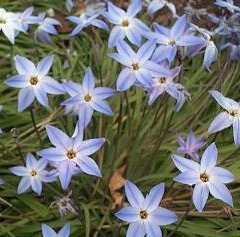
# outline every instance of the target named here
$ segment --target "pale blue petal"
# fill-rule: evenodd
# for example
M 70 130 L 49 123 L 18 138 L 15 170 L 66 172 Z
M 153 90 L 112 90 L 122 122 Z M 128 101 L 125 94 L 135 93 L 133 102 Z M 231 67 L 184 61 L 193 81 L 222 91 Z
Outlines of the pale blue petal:
M 142 7 L 142 1 L 140 0 L 133 0 L 131 4 L 129 6 L 127 10 L 127 15 L 130 17 L 135 17 L 133 16 L 137 15 L 137 13 L 141 11 Z
M 103 87 L 99 87 L 95 88 L 94 92 L 95 96 L 96 96 L 101 99 L 105 99 L 114 95 L 115 94 L 115 90 L 111 88 Z
M 201 171 L 204 172 L 207 170 L 210 170 L 216 166 L 218 155 L 218 151 L 216 146 L 214 142 L 207 147 L 202 156 L 201 161 Z
M 168 49 L 166 53 L 167 53 L 166 58 L 170 61 L 168 62 L 172 62 L 174 60 L 177 53 L 177 47 L 175 46 L 164 46 L 168 48 Z
M 150 2 L 148 6 L 148 9 L 147 10 L 150 15 L 154 15 L 152 14 L 159 10 L 163 8 L 165 6 L 165 2 L 157 0 L 154 0 Z
M 227 102 L 227 98 L 222 95 L 221 93 L 216 90 L 210 90 L 209 92 L 214 98 L 220 106 L 227 110 L 228 110 L 229 106 L 229 104 Z
M 151 89 L 150 90 L 148 94 L 149 98 L 148 104 L 150 105 L 164 92 L 165 92 L 164 88 L 160 87 Z
M 149 193 L 146 197 L 144 203 L 144 209 L 148 209 L 146 210 L 151 211 L 157 208 L 159 205 L 162 199 L 164 192 L 164 183 L 162 183 L 155 186 L 151 189 Z
M 4 34 L 13 45 L 15 40 L 16 30 L 14 28 L 7 26 L 9 25 L 2 24 L 1 29 Z
M 223 111 L 225 112 L 222 112 L 214 118 L 214 119 L 211 123 L 208 129 L 208 133 L 211 134 L 222 130 L 229 127 L 233 124 L 233 121 L 228 113 L 229 112 Z
M 136 54 L 130 46 L 123 40 L 119 40 L 117 44 L 117 51 L 120 53 L 118 54 L 125 55 L 125 57 L 129 57 L 130 59 L 134 59 L 136 56 Z
M 57 237 L 57 234 L 56 233 L 52 228 L 45 224 L 42 224 L 42 231 L 43 237 Z
M 71 140 L 64 132 L 57 128 L 50 125 L 46 125 L 46 129 L 49 139 L 53 145 L 61 149 L 66 150 L 67 150 L 69 145 L 71 144 Z
M 225 185 L 220 182 L 216 180 L 213 181 L 215 182 L 211 182 L 211 181 L 207 183 L 208 185 L 209 190 L 212 195 L 213 196 L 217 199 L 219 199 L 228 204 L 231 206 L 233 206 L 233 202 L 231 193 Z
M 48 107 L 48 105 L 49 107 L 47 94 L 44 90 L 43 86 L 39 86 L 36 88 L 34 88 L 34 92 L 37 99 L 39 103 L 46 107 Z
M 59 231 L 58 236 L 59 237 L 69 237 L 70 233 L 70 224 L 65 224 L 61 230 Z
M 61 162 L 59 165 L 59 177 L 62 187 L 64 190 L 68 188 L 69 184 L 71 181 L 72 176 L 74 173 L 74 169 L 76 165 L 76 164 L 70 161 L 65 161 L 67 162 Z
M 62 161 L 66 159 L 66 157 L 64 153 L 65 152 L 59 149 L 55 148 L 51 147 L 53 148 L 47 148 L 37 152 L 37 155 L 44 158 L 45 159 L 49 161 L 57 162 Z
M 149 217 L 149 220 L 157 225 L 163 226 L 164 225 L 168 225 L 173 223 L 177 221 L 178 219 L 178 217 L 171 211 L 167 209 L 161 207 L 157 207 L 153 212 L 152 211 Z
M 73 133 L 72 138 L 74 138 L 74 145 L 75 147 L 78 142 L 80 144 L 82 142 L 84 134 L 84 128 L 80 121 L 78 120 Z
M 53 63 L 54 57 L 55 56 L 48 56 L 44 58 L 38 63 L 37 67 L 38 75 L 43 76 L 45 76 L 49 71 Z
M 28 177 L 25 177 L 21 178 L 21 179 L 18 186 L 17 193 L 20 194 L 26 191 L 31 185 L 30 178 Z
M 83 30 L 84 26 L 82 24 L 78 24 L 80 25 L 77 25 L 69 35 L 70 36 L 74 36 L 78 34 Z
M 79 95 L 75 95 L 75 96 L 69 98 L 65 100 L 60 104 L 62 105 L 69 106 L 73 105 L 84 106 L 85 102 Z
M 234 141 L 236 145 L 240 145 L 240 118 L 238 117 L 234 117 L 233 122 L 233 131 Z
M 76 148 L 81 155 L 86 156 L 90 155 L 94 153 L 100 149 L 101 147 L 105 142 L 105 138 L 94 138 L 96 139 L 92 139 L 86 140 L 80 143 L 80 146 L 77 148 Z
M 177 140 L 180 146 L 186 147 L 185 146 L 185 142 L 181 136 L 179 136 L 181 135 L 177 133 L 176 136 L 177 136 Z
M 136 79 L 136 78 L 132 70 L 128 68 L 126 68 L 122 70 L 119 75 L 117 79 L 117 91 L 124 91 L 128 89 L 135 83 Z
M 129 223 L 135 222 L 138 221 L 140 217 L 139 216 L 140 209 L 135 207 L 128 206 L 123 208 L 120 211 L 115 214 L 116 217 L 120 219 Z
M 118 20 L 116 21 L 120 21 L 122 20 L 122 16 L 125 16 L 126 14 L 126 12 L 120 8 L 116 7 L 115 5 L 110 2 L 109 1 L 107 6 L 108 12 L 111 18 Z
M 102 176 L 101 172 L 97 164 L 92 158 L 85 156 L 82 157 L 77 161 L 80 168 L 83 172 L 87 174 L 92 175 L 99 177 L 103 177 Z
M 215 167 L 211 172 L 211 177 L 213 177 L 213 179 L 218 180 L 220 182 L 225 183 L 229 183 L 234 181 L 235 180 L 235 176 L 232 173 L 225 169 L 220 167 Z
M 110 57 L 122 64 L 122 65 L 130 67 L 132 65 L 132 61 L 131 58 L 125 55 L 116 53 L 112 53 L 108 55 Z
M 15 65 L 17 71 L 20 75 L 24 75 L 31 74 L 36 71 L 36 67 L 35 66 L 31 61 L 24 57 L 20 56 L 19 57 L 18 55 L 14 57 Z
M 142 209 L 141 208 L 144 202 L 144 197 L 143 195 L 136 185 L 131 182 L 127 180 L 126 180 L 124 185 L 125 189 L 126 196 L 131 206 Z
M 17 167 L 13 167 L 9 169 L 10 171 L 11 172 L 16 175 L 19 176 L 27 176 L 29 175 L 29 171 L 26 167 L 20 166 L 15 166 Z
M 151 34 L 153 35 L 152 38 L 154 35 L 154 38 L 158 44 L 163 44 L 164 46 L 168 46 L 168 44 L 169 40 L 170 40 L 168 36 L 167 36 L 163 34 L 157 33 L 153 34 L 155 33 Z
M 141 44 L 141 42 L 142 38 L 140 33 L 139 35 L 139 29 L 137 27 L 131 26 L 133 27 L 129 27 L 126 31 L 125 29 L 125 34 L 129 41 L 133 44 L 139 47 Z
M 85 127 L 89 124 L 92 118 L 93 112 L 94 111 L 92 107 L 90 105 L 86 104 L 82 104 L 80 108 L 78 118 L 79 116 L 79 122 Z
M 195 135 L 194 135 L 193 131 L 189 131 L 191 132 L 189 133 L 187 138 L 186 141 L 186 147 L 190 148 L 194 148 L 195 143 L 196 139 Z
M 207 184 L 199 183 L 195 185 L 193 192 L 193 202 L 196 208 L 199 212 L 202 212 L 204 208 L 208 198 L 209 194 L 209 189 Z
M 47 183 L 56 181 L 58 176 L 59 176 L 59 174 L 57 170 L 55 169 L 53 169 L 50 171 L 43 170 L 40 175 L 40 178 L 42 182 L 46 182 Z
M 112 48 L 117 45 L 117 44 L 119 40 L 123 40 L 125 36 L 125 34 L 123 30 L 120 26 L 115 26 L 110 33 L 108 43 L 108 47 L 111 48 Z
M 26 159 L 26 167 L 30 169 L 35 169 L 37 166 L 37 161 L 35 157 L 30 153 L 28 153 Z
M 218 55 L 218 51 L 214 43 L 212 44 L 209 43 L 209 46 L 208 44 L 205 50 L 204 56 L 203 65 L 208 71 L 210 71 L 210 67 L 213 62 L 217 60 Z
M 174 178 L 175 181 L 179 182 L 184 184 L 191 185 L 195 184 L 199 182 L 199 173 L 195 171 L 190 170 L 186 170 L 188 171 L 185 171 Z
M 17 75 L 15 76 L 14 76 L 4 81 L 4 83 L 8 85 L 9 86 L 17 88 L 22 88 L 27 87 L 29 86 L 29 82 L 27 77 L 24 75 Z
M 41 195 L 42 189 L 42 184 L 39 178 L 40 177 L 34 177 L 29 180 L 31 180 L 31 184 L 33 191 L 37 193 L 39 195 Z
M 131 21 L 133 25 L 137 28 L 138 28 L 138 33 L 141 33 L 139 34 L 144 35 L 144 37 L 148 38 L 148 34 L 149 35 L 151 31 L 147 25 L 145 24 L 140 20 L 136 18 L 133 18 Z
M 140 47 L 137 53 L 137 55 L 136 55 L 139 60 L 139 63 L 143 63 L 147 61 L 151 56 L 156 46 L 155 41 L 149 41 L 147 42 Z
M 33 88 L 29 87 L 28 87 L 21 89 L 18 95 L 18 111 L 21 112 L 29 106 L 34 100 L 35 96 Z
M 149 70 L 145 69 L 146 68 L 141 68 L 139 71 L 135 72 L 135 76 L 137 79 L 137 81 L 141 83 L 144 87 L 149 88 L 150 88 L 152 80 L 152 76 Z
M 62 85 L 57 81 L 50 77 L 47 76 L 43 78 L 43 82 L 42 86 L 45 92 L 52 94 L 56 94 L 56 95 L 65 93 L 65 91 Z
M 160 47 L 159 45 L 153 54 L 152 58 L 150 59 L 153 61 L 157 63 L 159 63 L 163 61 L 165 59 L 170 58 L 168 57 L 169 53 L 169 50 L 171 46 L 160 45 Z
M 175 155 L 174 156 L 173 154 L 172 159 L 176 167 L 182 172 L 194 170 L 194 171 L 198 172 L 200 168 L 200 165 L 196 162 L 179 156 Z
M 95 79 L 91 68 L 89 67 L 88 67 L 85 72 L 85 73 L 82 84 L 82 88 L 84 93 L 91 93 L 93 90 L 95 86 Z
M 147 237 L 162 237 L 162 233 L 160 227 L 157 225 L 149 221 L 145 221 L 147 222 L 144 222 L 147 235 Z
M 66 19 L 76 24 L 80 24 L 82 22 L 80 17 L 76 16 L 68 16 Z
M 91 24 L 101 29 L 103 29 L 107 31 L 109 30 L 109 28 L 107 24 L 103 21 L 98 19 L 95 19 L 91 21 Z
M 179 18 L 178 19 L 175 23 L 171 29 L 171 37 L 175 38 L 173 39 L 178 39 L 180 36 L 184 34 L 187 28 L 187 22 L 188 24 L 187 15 L 184 15 Z
M 165 41 L 165 42 L 169 41 L 167 40 L 170 34 L 170 30 L 167 28 L 161 25 L 156 23 L 155 21 L 153 24 L 154 30 L 158 32 L 158 34 L 159 32 L 161 36 L 162 35 L 166 36 Z
M 97 100 L 93 100 L 91 104 L 92 108 L 97 111 L 101 113 L 103 113 L 109 115 L 113 115 L 113 112 L 109 105 L 104 101 L 103 100 L 95 99 Z
M 190 35 L 185 35 L 183 36 L 176 42 L 178 46 L 188 46 L 201 45 L 205 45 L 205 41 L 202 39 L 196 36 Z
M 126 237 L 144 237 L 146 233 L 145 227 L 143 223 L 141 222 L 134 222 L 136 223 L 131 223 L 128 228 L 127 232 Z
M 71 97 L 72 95 L 72 97 L 77 95 L 81 93 L 82 93 L 82 86 L 79 84 L 75 83 L 71 81 L 65 83 L 63 83 L 63 86 L 64 88 Z

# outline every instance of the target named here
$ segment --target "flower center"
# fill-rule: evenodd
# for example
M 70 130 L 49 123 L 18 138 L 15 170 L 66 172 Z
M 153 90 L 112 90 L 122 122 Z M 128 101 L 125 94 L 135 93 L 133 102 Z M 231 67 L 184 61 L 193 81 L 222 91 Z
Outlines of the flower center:
M 166 82 L 166 78 L 164 77 L 160 77 L 159 79 L 158 77 L 158 82 L 162 84 Z
M 30 79 L 30 84 L 33 85 L 37 85 L 38 81 L 38 77 L 34 76 L 33 75 Z
M 90 102 L 92 98 L 89 94 L 88 94 L 84 96 L 84 100 L 87 102 Z
M 139 214 L 141 219 L 147 219 L 148 215 L 147 211 L 143 210 L 142 211 L 141 210 Z
M 238 111 L 233 109 L 228 111 L 229 115 L 233 116 L 233 117 L 238 115 Z
M 203 183 L 204 181 L 204 183 L 209 181 L 209 178 L 207 174 L 206 173 L 202 173 L 201 175 L 200 173 L 200 178 Z
M 0 18 L 0 24 L 6 24 L 6 20 L 4 18 Z
M 176 41 L 172 39 L 173 40 L 169 40 L 168 45 L 174 46 L 176 43 Z
M 30 174 L 32 177 L 36 176 L 37 174 L 38 173 L 34 170 L 32 170 Z
M 60 203 L 62 207 L 66 207 L 68 204 L 68 203 L 65 199 L 60 202 Z
M 130 25 L 128 20 L 123 20 L 122 23 L 123 28 L 124 27 L 128 27 Z
M 139 64 L 137 63 L 133 63 L 132 65 L 132 69 L 135 71 L 139 70 L 140 68 Z
M 70 160 L 75 158 L 76 156 L 76 152 L 71 149 L 72 150 L 70 150 L 67 152 L 67 156 Z

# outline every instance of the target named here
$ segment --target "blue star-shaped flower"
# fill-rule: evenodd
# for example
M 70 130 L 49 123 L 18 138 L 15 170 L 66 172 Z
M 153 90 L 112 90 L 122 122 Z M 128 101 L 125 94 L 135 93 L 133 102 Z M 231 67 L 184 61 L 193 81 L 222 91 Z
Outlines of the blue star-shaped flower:
M 48 100 L 47 93 L 54 94 L 61 94 L 65 93 L 65 91 L 60 83 L 59 83 L 51 77 L 47 75 L 52 65 L 54 57 L 50 56 L 44 58 L 38 63 L 37 67 L 31 61 L 24 57 L 18 56 L 14 56 L 15 65 L 16 69 L 19 74 L 12 77 L 6 80 L 5 83 L 10 86 L 18 88 L 22 88 L 21 89 L 18 95 L 18 111 L 20 112 L 27 108 L 33 102 L 36 96 L 39 103 L 48 108 Z
M 194 185 L 193 195 L 192 199 L 195 206 L 198 211 L 202 212 L 207 201 L 210 192 L 214 197 L 223 201 L 233 207 L 233 203 L 231 193 L 228 189 L 225 184 L 231 182 L 235 180 L 233 174 L 226 170 L 217 166 L 216 167 L 218 152 L 215 143 L 212 143 L 204 152 L 201 159 L 200 164 L 194 161 L 175 155 L 172 156 L 172 159 L 175 165 L 181 172 L 181 173 L 173 179 L 176 181 L 185 184 L 190 185 Z
M 173 28 L 169 29 L 160 25 L 156 23 L 152 24 L 154 25 L 155 32 L 150 34 L 149 33 L 149 37 L 156 40 L 156 41 L 159 45 L 153 55 L 152 60 L 158 62 L 160 62 L 166 59 L 170 62 L 174 60 L 177 53 L 177 51 L 178 47 L 183 46 L 192 46 L 205 45 L 205 44 L 204 40 L 198 37 L 193 35 L 189 30 L 189 25 L 188 20 L 186 15 L 184 15 L 178 18 L 178 19 L 172 27 Z
M 111 48 L 117 45 L 118 41 L 122 40 L 126 37 L 130 42 L 138 46 L 140 46 L 142 40 L 142 36 L 146 35 L 150 30 L 145 24 L 135 17 L 140 10 L 141 12 L 142 5 L 142 1 L 140 0 L 133 0 L 126 11 L 113 5 L 111 2 L 108 2 L 108 11 L 104 13 L 104 15 L 110 22 L 111 23 L 115 25 L 112 30 L 110 34 L 108 45 Z
M 210 93 L 218 103 L 221 107 L 225 109 L 225 111 L 220 113 L 212 122 L 209 127 L 208 132 L 210 134 L 220 131 L 231 126 L 233 126 L 233 133 L 234 141 L 236 145 L 240 145 L 240 104 L 237 102 L 229 98 L 225 97 L 219 92 L 215 90 L 211 90 Z
M 91 68 L 87 68 L 83 80 L 82 85 L 72 82 L 68 82 L 64 84 L 65 90 L 69 93 L 71 97 L 60 104 L 67 106 L 65 108 L 69 111 L 74 110 L 74 114 L 78 114 L 79 120 L 85 128 L 91 120 L 94 110 L 95 110 L 101 113 L 109 115 L 113 115 L 112 110 L 105 100 L 105 99 L 114 95 L 115 94 L 115 90 L 105 87 L 95 87 L 95 79 Z
M 67 188 L 70 182 L 73 175 L 76 174 L 76 168 L 80 168 L 82 172 L 92 175 L 96 176 L 101 177 L 101 172 L 98 166 L 95 161 L 88 156 L 98 151 L 105 141 L 105 138 L 100 138 L 85 140 L 83 142 L 83 128 L 81 123 L 79 122 L 73 135 L 71 138 L 66 134 L 57 128 L 49 125 L 46 126 L 46 130 L 49 138 L 51 142 L 55 147 L 47 148 L 40 151 L 37 154 L 42 157 L 46 160 L 50 162 L 57 162 L 58 166 L 59 178 L 63 189 Z
M 14 174 L 18 176 L 22 176 L 22 177 L 19 183 L 17 193 L 20 194 L 24 192 L 30 187 L 32 187 L 32 190 L 38 194 L 39 195 L 41 195 L 42 189 L 42 182 L 52 182 L 56 180 L 56 176 L 55 175 L 51 175 L 45 168 L 46 168 L 48 162 L 46 160 L 42 159 L 36 160 L 34 156 L 30 153 L 29 153 L 26 158 L 26 167 L 22 166 L 18 166 L 10 168 L 10 171 Z
M 161 237 L 162 235 L 161 228 L 160 230 L 159 226 L 166 225 L 173 223 L 177 221 L 177 216 L 173 212 L 159 206 L 164 193 L 164 183 L 155 186 L 150 190 L 149 194 L 147 194 L 145 198 L 139 189 L 134 184 L 129 181 L 125 181 L 125 193 L 130 205 L 125 207 L 115 214 L 118 218 L 126 222 L 130 223 L 127 233 L 127 237 L 144 237 L 146 233 L 148 237 Z
M 118 53 L 113 53 L 108 55 L 111 57 L 125 66 L 125 67 L 120 73 L 117 79 L 117 91 L 124 91 L 128 89 L 136 82 L 140 83 L 142 86 L 147 88 L 151 86 L 152 78 L 157 71 L 158 73 L 160 66 L 156 63 L 149 59 L 151 56 L 155 48 L 155 41 L 149 41 L 145 43 L 139 48 L 137 52 L 134 52 L 132 48 L 124 41 L 118 41 L 117 47 Z

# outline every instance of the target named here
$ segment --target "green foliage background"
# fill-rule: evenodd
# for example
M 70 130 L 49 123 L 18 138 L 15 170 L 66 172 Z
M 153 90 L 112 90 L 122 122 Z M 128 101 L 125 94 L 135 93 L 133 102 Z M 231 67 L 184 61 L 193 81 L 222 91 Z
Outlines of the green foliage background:
M 14 55 L 25 56 L 36 62 L 46 55 L 55 54 L 55 59 L 51 74 L 56 79 L 71 79 L 80 83 L 86 66 L 92 67 L 99 85 L 114 87 L 121 66 L 106 56 L 110 51 L 107 47 L 107 33 L 100 30 L 90 29 L 78 36 L 69 38 L 65 33 L 54 38 L 53 44 L 49 45 L 33 42 L 33 26 L 28 35 L 21 34 L 16 40 L 16 44 L 12 47 L 1 32 L 0 41 L 0 104 L 4 106 L 0 116 L 0 125 L 4 132 L 0 137 L 0 177 L 6 180 L 6 184 L 0 187 L 0 224 L 0 236 L 7 237 L 18 237 L 41 236 L 41 223 L 45 223 L 57 229 L 61 227 L 67 222 L 71 223 L 71 236 L 90 237 L 112 237 L 125 236 L 126 225 L 114 217 L 115 210 L 110 210 L 112 200 L 108 191 L 108 184 L 111 174 L 125 164 L 127 165 L 126 178 L 137 184 L 144 193 L 148 192 L 150 188 L 160 182 L 165 182 L 166 188 L 163 205 L 177 213 L 179 217 L 179 222 L 162 228 L 165 237 L 173 236 L 178 237 L 234 237 L 239 236 L 240 222 L 239 214 L 240 204 L 239 194 L 240 160 L 239 148 L 233 144 L 232 129 L 227 129 L 214 136 L 208 137 L 206 132 L 211 121 L 220 110 L 216 103 L 209 95 L 208 90 L 214 88 L 220 90 L 223 94 L 239 101 L 240 71 L 240 63 L 230 62 L 226 54 L 221 54 L 218 61 L 213 65 L 212 72 L 207 72 L 201 68 L 202 59 L 201 55 L 192 60 L 184 59 L 181 64 L 183 69 L 183 73 L 178 80 L 188 89 L 192 97 L 191 101 L 185 104 L 181 111 L 177 113 L 173 112 L 174 101 L 166 95 L 162 96 L 153 106 L 148 107 L 145 93 L 140 88 L 133 88 L 125 93 L 118 93 L 110 100 L 110 104 L 114 111 L 115 115 L 111 117 L 103 116 L 95 112 L 93 121 L 84 134 L 86 138 L 101 137 L 106 137 L 107 141 L 103 149 L 94 156 L 102 171 L 104 177 L 100 180 L 83 174 L 74 177 L 69 190 L 63 191 L 57 182 L 44 186 L 43 196 L 39 197 L 31 192 L 20 195 L 16 194 L 19 178 L 9 173 L 8 168 L 17 165 L 22 165 L 24 160 L 20 155 L 19 149 L 25 158 L 27 152 L 35 153 L 44 147 L 50 146 L 44 127 L 48 123 L 58 127 L 70 135 L 73 131 L 77 119 L 70 115 L 65 116 L 63 108 L 58 105 L 68 96 L 50 96 L 51 107 L 46 109 L 36 103 L 34 109 L 37 122 L 44 144 L 40 144 L 34 130 L 29 111 L 17 113 L 17 98 L 18 90 L 7 86 L 2 82 L 8 77 L 15 74 L 13 59 Z M 177 146 L 176 139 L 176 131 L 185 136 L 191 129 L 197 134 L 206 138 L 209 145 L 214 140 L 219 150 L 219 164 L 234 173 L 237 179 L 230 187 L 234 198 L 234 209 L 231 209 L 221 202 L 210 198 L 203 213 L 199 213 L 192 207 L 187 216 L 185 214 L 190 204 L 191 188 L 172 182 L 173 177 L 178 173 L 171 160 L 171 154 L 176 153 Z M 54 0 L 39 1 L 1 0 L 0 6 L 9 11 L 23 11 L 27 6 L 34 5 L 38 12 L 48 8 L 52 8 L 58 11 L 64 11 L 64 1 Z M 73 195 L 74 202 L 80 214 L 76 217 L 70 213 L 61 220 L 57 209 L 49 207 L 52 202 L 63 195 L 67 195 L 71 188 Z M 11 128 L 17 128 L 19 132 L 18 142 L 12 138 Z M 66 59 L 69 63 L 69 67 L 64 69 L 63 65 Z

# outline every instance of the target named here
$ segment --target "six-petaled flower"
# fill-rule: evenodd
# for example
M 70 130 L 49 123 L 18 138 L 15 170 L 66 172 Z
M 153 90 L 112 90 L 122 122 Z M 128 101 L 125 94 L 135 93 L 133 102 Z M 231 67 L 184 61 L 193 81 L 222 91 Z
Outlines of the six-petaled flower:
M 24 57 L 20 56 L 15 56 L 14 60 L 16 69 L 19 74 L 12 77 L 6 80 L 5 83 L 10 86 L 18 88 L 22 88 L 21 89 L 18 95 L 18 111 L 21 112 L 30 105 L 31 105 L 35 98 L 36 97 L 39 103 L 46 107 L 49 107 L 47 93 L 54 94 L 62 94 L 65 92 L 61 84 L 59 83 L 51 77 L 47 75 L 53 63 L 54 56 L 49 56 L 44 58 L 38 63 L 36 68 L 33 62 Z
M 22 166 L 18 166 L 10 168 L 10 171 L 14 174 L 18 176 L 22 176 L 22 177 L 19 183 L 17 193 L 20 194 L 24 192 L 30 187 L 32 187 L 32 190 L 38 194 L 39 195 L 41 195 L 42 191 L 42 182 L 52 182 L 56 180 L 56 176 L 54 175 L 50 175 L 46 168 L 48 162 L 46 160 L 42 159 L 36 160 L 34 156 L 30 153 L 29 152 L 26 158 L 26 167 Z
M 55 127 L 48 125 L 46 126 L 46 130 L 49 138 L 51 142 L 55 147 L 47 148 L 40 151 L 37 154 L 42 157 L 46 160 L 52 162 L 58 162 L 58 166 L 57 168 L 59 172 L 59 178 L 63 189 L 67 188 L 70 182 L 72 177 L 75 173 L 75 168 L 78 167 L 85 173 L 99 177 L 102 177 L 101 172 L 98 166 L 95 161 L 88 156 L 94 153 L 101 148 L 105 141 L 105 138 L 100 138 L 85 140 L 83 140 L 83 132 L 82 123 L 79 122 L 77 126 L 78 126 L 71 138 L 61 130 Z
M 208 133 L 210 134 L 215 133 L 231 126 L 233 126 L 233 133 L 234 141 L 236 145 L 240 145 L 240 104 L 237 102 L 229 98 L 225 97 L 219 92 L 215 90 L 211 90 L 210 93 L 214 98 L 217 102 L 225 111 L 221 112 L 211 123 L 209 128 L 208 129 Z
M 215 143 L 212 143 L 204 152 L 201 159 L 200 163 L 191 160 L 175 155 L 172 156 L 172 159 L 175 165 L 181 172 L 181 173 L 173 179 L 176 181 L 185 184 L 190 185 L 194 185 L 193 193 L 192 197 L 194 205 L 199 212 L 202 212 L 206 204 L 207 200 L 209 196 L 209 192 L 217 199 L 219 199 L 233 207 L 232 195 L 225 184 L 232 182 L 236 179 L 235 178 L 232 173 L 220 167 L 216 166 L 217 163 L 218 153 Z
M 173 212 L 169 210 L 159 206 L 163 196 L 164 192 L 164 184 L 162 183 L 157 185 L 152 188 L 145 198 L 141 192 L 136 185 L 127 180 L 125 183 L 125 193 L 130 205 L 123 208 L 115 214 L 118 218 L 130 224 L 127 233 L 126 237 L 132 237 L 145 236 L 146 233 L 148 237 L 161 237 L 162 233 L 160 227 L 161 226 L 170 224 L 176 222 L 178 218 Z

